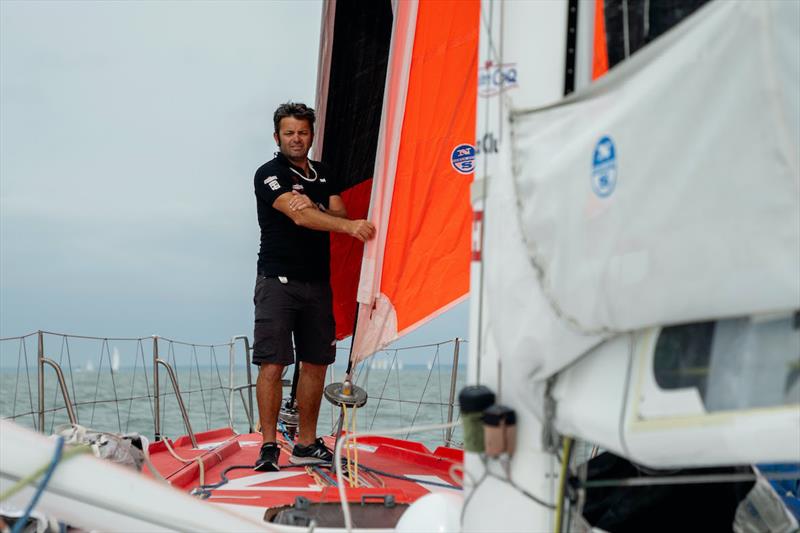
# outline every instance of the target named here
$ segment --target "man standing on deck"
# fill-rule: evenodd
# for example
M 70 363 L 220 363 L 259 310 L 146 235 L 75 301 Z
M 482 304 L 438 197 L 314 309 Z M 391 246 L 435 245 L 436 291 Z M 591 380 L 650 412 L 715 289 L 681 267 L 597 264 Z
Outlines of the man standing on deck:
M 313 140 L 315 116 L 314 110 L 301 103 L 287 103 L 279 106 L 274 115 L 274 137 L 279 149 L 275 158 L 261 166 L 256 172 L 254 182 L 261 238 L 254 298 L 255 316 L 253 363 L 259 366 L 256 390 L 263 441 L 255 471 L 278 471 L 279 450 L 274 436 L 282 397 L 281 375 L 286 364 L 301 363 L 297 395 L 299 414 L 299 434 L 290 459 L 293 464 L 330 463 L 333 455 L 315 435 L 326 369 L 335 359 L 335 329 L 330 282 L 330 255 L 329 232 L 346 233 L 363 242 L 374 237 L 375 229 L 369 221 L 348 219 L 336 180 L 321 163 L 309 160 L 307 156 Z

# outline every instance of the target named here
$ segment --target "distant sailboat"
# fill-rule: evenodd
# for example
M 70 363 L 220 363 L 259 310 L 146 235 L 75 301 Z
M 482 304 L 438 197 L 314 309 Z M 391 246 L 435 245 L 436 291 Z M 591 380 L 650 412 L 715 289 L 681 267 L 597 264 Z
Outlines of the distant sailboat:
M 118 372 L 120 365 L 120 356 L 119 351 L 115 346 L 112 351 L 111 360 L 111 368 L 112 372 Z
M 95 370 L 95 368 L 92 361 L 91 360 L 87 360 L 84 369 L 87 372 L 91 372 Z

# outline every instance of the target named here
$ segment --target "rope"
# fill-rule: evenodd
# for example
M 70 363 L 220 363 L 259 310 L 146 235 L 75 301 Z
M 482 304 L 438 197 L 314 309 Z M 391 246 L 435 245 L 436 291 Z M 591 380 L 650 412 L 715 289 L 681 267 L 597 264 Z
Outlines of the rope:
M 352 427 L 351 432 L 353 435 L 352 443 L 354 458 L 354 469 L 356 481 L 356 486 L 358 485 L 359 471 L 358 446 L 357 442 L 356 427 L 357 413 L 359 409 L 355 408 L 352 417 Z
M 567 476 L 569 463 L 572 451 L 572 438 L 566 437 L 563 442 L 561 469 L 558 487 L 556 506 L 554 525 L 554 533 L 561 533 L 562 527 L 564 508 L 564 500 Z
M 26 508 L 24 513 L 15 523 L 11 533 L 20 533 L 26 525 L 31 512 L 37 503 L 49 482 L 56 467 L 61 460 L 64 446 L 64 438 L 59 436 L 56 443 L 56 449 L 53 457 L 45 472 L 44 477 L 35 492 L 33 497 Z
M 186 459 L 176 454 L 169 441 L 166 437 L 163 441 L 169 453 L 177 460 L 185 464 L 187 464 L 197 461 L 199 468 L 199 474 L 200 486 L 204 486 L 205 476 L 205 467 L 201 454 L 193 459 Z
M 357 425 L 357 416 L 358 408 L 351 409 L 352 413 L 348 419 L 348 409 L 346 404 L 342 404 L 342 408 L 344 425 L 344 437 L 352 436 L 352 443 L 348 443 L 346 450 L 347 471 L 349 484 L 351 488 L 355 488 L 359 486 L 359 467 L 358 448 L 356 431 Z M 368 483 L 362 483 L 362 485 L 368 485 Z
M 462 486 L 447 483 L 418 479 L 400 474 L 395 474 L 383 471 L 364 465 L 360 468 L 368 472 L 382 476 L 411 482 L 456 490 L 462 490 Z
M 335 464 L 340 499 L 346 531 L 352 533 L 352 517 L 348 500 L 347 499 L 345 489 L 342 483 L 343 479 L 342 459 L 342 447 L 352 438 L 356 436 L 354 433 L 350 435 L 343 435 L 342 438 L 338 439 L 334 453 L 334 466 Z M 384 436 L 402 434 L 410 429 L 405 427 L 394 430 L 388 430 L 377 432 L 365 432 L 359 435 L 364 436 L 380 435 Z M 412 431 L 420 432 L 443 429 L 449 427 L 453 427 L 457 423 L 450 423 L 415 427 Z M 421 481 L 411 479 L 410 481 L 419 482 Z

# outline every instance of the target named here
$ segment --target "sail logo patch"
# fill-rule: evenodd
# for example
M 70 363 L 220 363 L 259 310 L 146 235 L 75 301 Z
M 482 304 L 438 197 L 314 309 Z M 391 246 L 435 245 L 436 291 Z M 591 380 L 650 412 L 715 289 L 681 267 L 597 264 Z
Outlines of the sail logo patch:
M 597 143 L 594 149 L 591 178 L 591 183 L 594 193 L 601 198 L 605 198 L 611 195 L 615 189 L 617 178 L 617 169 L 616 150 L 613 140 L 608 136 L 603 136 Z
M 497 95 L 506 90 L 518 87 L 518 72 L 515 63 L 494 64 L 490 59 L 484 63 L 479 69 L 478 78 L 478 95 L 485 98 Z
M 461 144 L 454 148 L 451 154 L 451 165 L 456 171 L 462 174 L 469 174 L 474 171 L 475 163 L 475 156 L 476 152 L 475 147 L 469 144 Z

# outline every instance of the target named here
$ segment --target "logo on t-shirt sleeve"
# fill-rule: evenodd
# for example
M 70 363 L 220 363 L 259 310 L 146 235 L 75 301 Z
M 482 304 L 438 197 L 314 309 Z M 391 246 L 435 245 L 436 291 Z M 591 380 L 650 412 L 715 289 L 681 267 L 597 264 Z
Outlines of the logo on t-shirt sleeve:
M 277 176 L 269 176 L 264 180 L 264 184 L 268 186 L 273 190 L 278 190 L 280 187 Z

